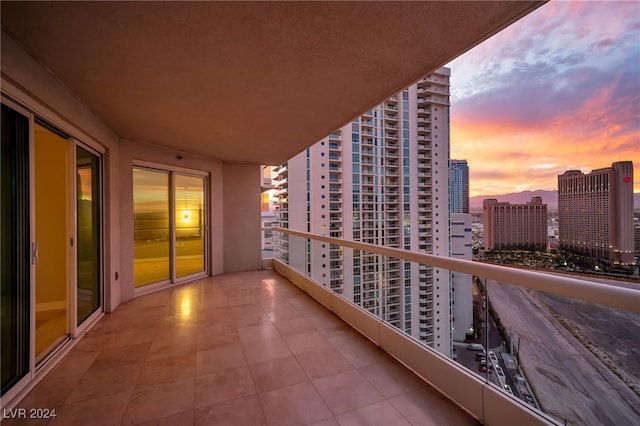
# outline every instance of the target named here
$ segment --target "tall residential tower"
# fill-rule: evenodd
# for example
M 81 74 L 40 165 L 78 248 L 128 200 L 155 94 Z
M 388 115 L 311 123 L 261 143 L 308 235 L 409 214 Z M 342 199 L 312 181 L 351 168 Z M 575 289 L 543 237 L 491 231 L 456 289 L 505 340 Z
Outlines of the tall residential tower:
M 451 159 L 449 162 L 449 187 L 450 209 L 451 213 L 469 213 L 469 168 L 466 160 L 459 160 Z
M 449 156 L 449 69 L 442 68 L 371 109 L 278 168 L 280 226 L 350 240 L 445 256 L 449 256 L 448 164 Z M 279 255 L 308 273 L 312 279 L 325 285 L 409 334 L 447 355 L 451 353 L 451 300 L 449 271 L 351 250 L 331 245 L 307 246 L 304 241 L 285 241 Z M 383 270 L 385 278 L 383 287 L 379 281 Z

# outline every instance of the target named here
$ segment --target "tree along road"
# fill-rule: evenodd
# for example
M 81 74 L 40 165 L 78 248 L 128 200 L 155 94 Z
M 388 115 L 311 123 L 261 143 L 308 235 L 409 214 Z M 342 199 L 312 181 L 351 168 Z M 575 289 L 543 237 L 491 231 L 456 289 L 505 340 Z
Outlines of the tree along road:
M 518 346 L 521 366 L 544 412 L 569 425 L 640 425 L 640 397 L 556 319 L 542 300 L 548 296 L 518 287 L 487 279 L 487 294 L 507 331 L 513 331 L 514 348 Z M 607 321 L 607 327 L 615 327 L 628 333 L 640 335 L 640 315 L 627 313 Z M 593 309 L 585 310 L 587 318 L 577 319 L 579 311 L 565 306 L 562 315 L 569 314 L 585 328 L 596 326 L 588 317 L 593 314 Z M 613 351 L 619 349 L 620 342 L 606 342 L 612 347 L 600 349 Z M 633 345 L 637 349 L 639 340 L 634 340 Z M 573 300 L 569 303 L 583 303 Z

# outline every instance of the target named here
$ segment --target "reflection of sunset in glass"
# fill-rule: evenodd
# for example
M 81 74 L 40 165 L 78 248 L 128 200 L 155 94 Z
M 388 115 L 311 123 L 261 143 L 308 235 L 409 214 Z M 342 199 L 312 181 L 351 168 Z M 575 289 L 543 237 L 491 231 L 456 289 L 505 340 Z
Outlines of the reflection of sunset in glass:
M 550 2 L 448 64 L 451 69 L 451 158 L 467 159 L 470 171 L 470 196 L 488 195 L 539 189 L 550 190 L 557 189 L 557 176 L 572 168 L 587 173 L 619 161 L 633 161 L 635 169 L 640 171 L 640 33 L 638 29 L 638 2 L 572 2 Z M 640 179 L 635 178 L 634 192 L 640 192 Z
M 80 194 L 80 199 L 90 201 L 92 200 L 92 185 L 91 178 L 92 180 L 91 172 L 91 168 L 78 168 L 77 171 L 80 183 L 79 188 Z

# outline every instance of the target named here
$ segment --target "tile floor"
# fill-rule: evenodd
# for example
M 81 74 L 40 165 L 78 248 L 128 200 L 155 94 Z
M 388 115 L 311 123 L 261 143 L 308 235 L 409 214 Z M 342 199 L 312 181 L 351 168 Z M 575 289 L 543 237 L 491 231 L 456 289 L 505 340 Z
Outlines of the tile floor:
M 476 425 L 475 420 L 444 398 L 381 350 L 276 272 L 262 271 L 228 274 L 208 278 L 135 299 L 118 307 L 114 313 L 105 316 L 72 351 L 18 406 L 25 408 L 55 408 L 57 417 L 48 423 L 52 425 L 334 425 Z M 6 426 L 17 424 L 48 424 L 43 420 L 28 422 L 13 419 L 1 422 Z

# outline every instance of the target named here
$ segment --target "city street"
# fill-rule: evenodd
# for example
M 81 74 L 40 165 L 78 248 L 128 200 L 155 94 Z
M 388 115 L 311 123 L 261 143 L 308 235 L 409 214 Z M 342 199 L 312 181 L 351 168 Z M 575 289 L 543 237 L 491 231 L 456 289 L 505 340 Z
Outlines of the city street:
M 515 349 L 519 345 L 521 366 L 544 412 L 570 425 L 640 425 L 640 397 L 634 392 L 552 316 L 548 309 L 534 293 L 521 288 L 488 280 L 487 287 L 489 297 L 508 331 L 513 331 Z M 627 316 L 619 316 L 623 319 L 616 327 L 623 331 L 633 326 L 640 329 L 640 317 L 635 323 L 630 324 Z M 612 344 L 611 350 L 619 349 Z M 636 339 L 635 347 L 639 346 Z

